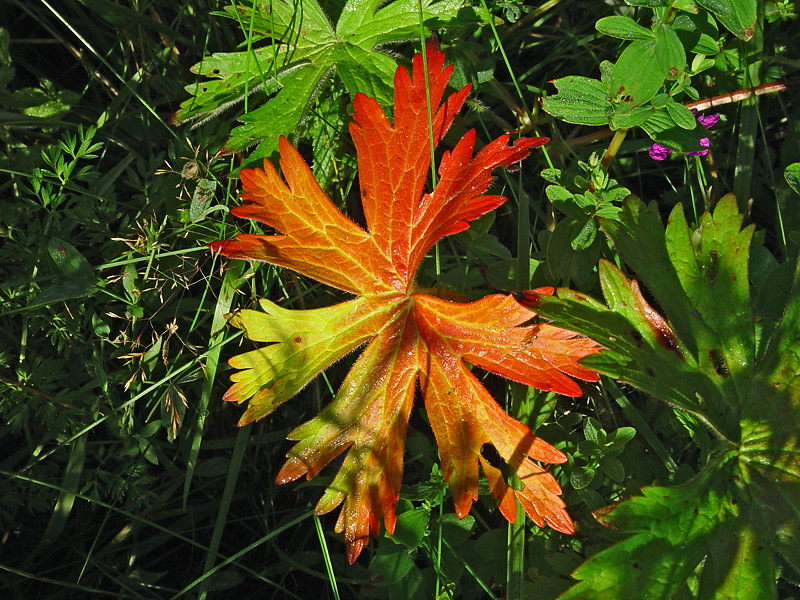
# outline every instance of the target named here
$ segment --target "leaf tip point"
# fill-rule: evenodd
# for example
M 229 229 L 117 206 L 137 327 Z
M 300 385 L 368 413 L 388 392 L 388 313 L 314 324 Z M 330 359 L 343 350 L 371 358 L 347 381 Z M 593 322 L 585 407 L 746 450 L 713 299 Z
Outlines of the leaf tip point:
M 512 297 L 521 305 L 530 309 L 534 309 L 539 305 L 542 296 L 547 294 L 541 290 L 529 290 L 527 291 L 516 291 L 511 293 Z

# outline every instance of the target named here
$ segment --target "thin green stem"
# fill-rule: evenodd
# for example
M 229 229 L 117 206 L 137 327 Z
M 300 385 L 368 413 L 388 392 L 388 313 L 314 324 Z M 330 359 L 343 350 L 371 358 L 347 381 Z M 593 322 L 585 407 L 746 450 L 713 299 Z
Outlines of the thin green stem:
M 427 55 L 426 48 L 423 9 L 422 0 L 418 0 L 421 47 L 421 53 L 423 64 L 424 80 L 425 84 L 426 102 L 431 160 L 430 164 L 432 188 L 436 187 L 437 181 L 435 159 L 435 143 L 433 127 L 433 120 L 430 90 Z
M 601 163 L 604 168 L 608 170 L 623 142 L 629 129 L 617 129 L 606 151 Z
M 313 517 L 314 523 L 318 538 L 319 539 L 328 578 L 335 600 L 340 600 L 340 596 L 338 586 L 325 536 L 319 517 L 315 514 Z

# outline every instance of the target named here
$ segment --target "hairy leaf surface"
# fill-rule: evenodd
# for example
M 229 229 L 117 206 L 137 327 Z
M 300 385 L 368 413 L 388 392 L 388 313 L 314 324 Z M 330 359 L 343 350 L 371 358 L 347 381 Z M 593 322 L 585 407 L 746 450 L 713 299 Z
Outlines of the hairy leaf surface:
M 440 160 L 438 184 L 431 193 L 423 190 L 431 161 L 425 78 L 421 55 L 413 60 L 413 79 L 403 67 L 396 72 L 394 118 L 391 124 L 376 101 L 359 93 L 354 100 L 354 119 L 350 129 L 357 150 L 366 232 L 343 215 L 323 193 L 308 167 L 285 138 L 280 140 L 282 178 L 268 161 L 262 169 L 241 171 L 247 204 L 233 209 L 234 215 L 257 220 L 277 231 L 276 235 L 240 235 L 237 240 L 216 242 L 210 247 L 229 257 L 266 261 L 292 270 L 357 296 L 349 302 L 315 310 L 288 310 L 263 300 L 260 311 L 244 310 L 230 319 L 252 339 L 267 345 L 233 358 L 230 364 L 238 370 L 224 399 L 248 404 L 241 425 L 262 417 L 295 394 L 319 372 L 361 344 L 367 344 L 331 403 L 317 416 L 288 434 L 295 443 L 277 477 L 278 483 L 314 476 L 340 453 L 348 451 L 340 470 L 316 507 L 318 515 L 342 506 L 336 530 L 344 533 L 350 562 L 355 560 L 372 532 L 379 533 L 381 516 L 388 532 L 394 532 L 396 503 L 401 485 L 405 433 L 418 381 L 429 419 L 440 448 L 443 472 L 451 488 L 458 515 L 464 517 L 478 496 L 479 464 L 505 517 L 515 520 L 517 499 L 534 522 L 571 534 L 574 530 L 555 479 L 539 463 L 564 463 L 565 456 L 503 411 L 465 363 L 471 364 L 538 388 L 572 396 L 582 394 L 574 378 L 596 381 L 597 375 L 577 361 L 600 350 L 598 344 L 552 325 L 530 323 L 535 315 L 509 295 L 498 294 L 464 305 L 428 295 L 415 286 L 414 275 L 426 253 L 441 237 L 467 229 L 470 222 L 506 201 L 502 196 L 485 195 L 494 167 L 515 164 L 547 139 L 526 137 L 509 146 L 506 135 L 475 151 L 475 132 L 470 132 Z M 434 142 L 440 142 L 466 98 L 469 87 L 443 98 L 452 67 L 444 67 L 444 55 L 429 43 L 427 59 Z M 484 460 L 481 450 L 490 444 L 523 481 L 520 490 L 510 487 L 500 469 Z

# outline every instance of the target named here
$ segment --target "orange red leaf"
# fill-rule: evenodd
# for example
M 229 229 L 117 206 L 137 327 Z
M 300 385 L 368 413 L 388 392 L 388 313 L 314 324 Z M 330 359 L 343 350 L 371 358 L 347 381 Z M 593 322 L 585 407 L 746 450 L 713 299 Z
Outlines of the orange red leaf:
M 426 410 L 440 449 L 443 473 L 452 492 L 458 515 L 464 517 L 478 496 L 479 464 L 504 517 L 514 521 L 518 500 L 533 521 L 570 534 L 574 530 L 556 481 L 539 463 L 563 463 L 567 457 L 504 412 L 466 365 L 471 364 L 531 386 L 572 396 L 582 394 L 574 379 L 596 380 L 598 375 L 578 364 L 579 359 L 600 350 L 594 342 L 550 325 L 530 323 L 535 314 L 508 295 L 496 294 L 466 305 L 432 297 L 415 288 L 415 273 L 425 255 L 440 238 L 466 229 L 470 222 L 506 201 L 502 196 L 485 195 L 494 168 L 517 163 L 546 138 L 524 138 L 511 145 L 505 135 L 474 152 L 475 132 L 468 132 L 439 162 L 439 181 L 431 193 L 423 190 L 431 162 L 423 58 L 414 56 L 411 76 L 401 67 L 396 73 L 394 118 L 392 124 L 375 101 L 359 93 L 354 100 L 354 119 L 350 129 L 357 150 L 362 201 L 368 228 L 366 232 L 341 213 L 319 187 L 307 165 L 285 138 L 280 140 L 282 178 L 271 164 L 241 172 L 246 204 L 233 210 L 234 215 L 258 220 L 278 232 L 273 235 L 241 235 L 234 241 L 215 242 L 211 248 L 229 257 L 268 261 L 358 296 L 352 301 L 321 309 L 292 311 L 262 300 L 261 311 L 240 311 L 230 321 L 253 339 L 268 345 L 230 359 L 237 372 L 224 399 L 249 404 L 240 423 L 259 419 L 299 391 L 313 376 L 361 344 L 367 344 L 331 403 L 319 415 L 292 431 L 288 437 L 296 442 L 277 476 L 278 484 L 315 475 L 341 453 L 348 452 L 338 473 L 315 508 L 318 515 L 342 506 L 335 531 L 343 533 L 353 563 L 372 534 L 379 534 L 381 517 L 388 533 L 393 533 L 401 482 L 405 434 L 418 380 Z M 434 143 L 439 142 L 462 106 L 470 87 L 443 98 L 452 68 L 444 66 L 444 53 L 429 43 L 427 57 Z M 522 482 L 520 489 L 511 488 L 502 472 L 482 454 L 491 445 Z

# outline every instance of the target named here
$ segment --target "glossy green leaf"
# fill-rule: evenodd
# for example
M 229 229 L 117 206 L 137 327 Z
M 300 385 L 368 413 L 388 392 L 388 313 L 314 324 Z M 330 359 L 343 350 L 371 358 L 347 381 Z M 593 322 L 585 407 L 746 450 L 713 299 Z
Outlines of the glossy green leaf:
M 614 66 L 611 76 L 609 89 L 611 100 L 621 112 L 628 112 L 650 101 L 660 90 L 665 78 L 656 58 L 656 40 L 637 40 L 630 44 L 622 53 Z
M 686 64 L 686 55 L 683 44 L 672 27 L 667 24 L 661 24 L 656 33 L 656 42 L 655 53 L 658 64 L 661 71 L 667 79 L 671 81 L 677 79 L 680 74 L 685 70 Z
M 579 76 L 570 76 L 551 81 L 558 91 L 556 95 L 543 98 L 543 109 L 549 114 L 568 123 L 599 126 L 609 124 L 608 114 L 611 109 L 607 90 L 603 84 L 597 80 Z
M 623 16 L 612 16 L 599 19 L 595 25 L 596 29 L 601 33 L 610 37 L 627 40 L 649 40 L 653 39 L 654 35 L 653 31 L 637 24 L 634 20 L 629 17 Z
M 745 41 L 749 40 L 753 36 L 757 22 L 757 0 L 697 0 L 698 4 L 712 12 L 720 22 L 732 33 L 737 37 Z

